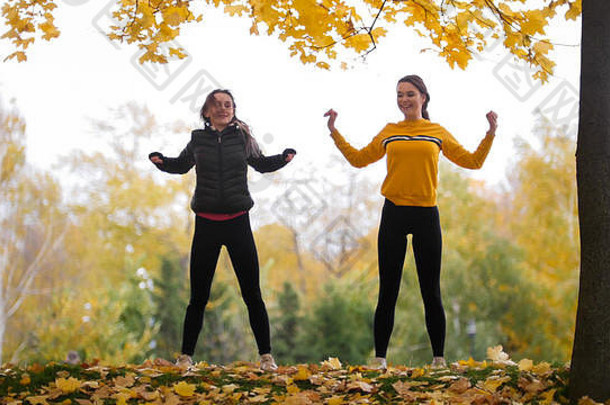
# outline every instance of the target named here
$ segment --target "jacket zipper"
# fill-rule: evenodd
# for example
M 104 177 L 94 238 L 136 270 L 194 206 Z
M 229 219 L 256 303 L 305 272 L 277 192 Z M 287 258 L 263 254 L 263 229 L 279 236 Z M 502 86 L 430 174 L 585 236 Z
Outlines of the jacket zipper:
M 220 202 L 224 201 L 224 196 L 223 175 L 223 170 L 222 149 L 222 138 L 220 133 L 218 133 L 218 138 L 217 136 L 218 144 L 219 168 L 219 184 Z

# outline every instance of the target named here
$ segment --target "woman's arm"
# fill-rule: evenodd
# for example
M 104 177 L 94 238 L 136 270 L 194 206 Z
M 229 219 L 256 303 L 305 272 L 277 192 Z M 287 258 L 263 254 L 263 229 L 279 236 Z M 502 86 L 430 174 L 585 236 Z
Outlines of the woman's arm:
M 164 157 L 160 152 L 153 152 L 149 154 L 149 158 L 159 170 L 169 173 L 176 174 L 183 174 L 188 172 L 195 164 L 190 141 L 177 158 Z
M 331 109 L 323 115 L 328 117 L 328 127 L 331 132 L 331 135 L 337 147 L 349 163 L 355 167 L 361 168 L 377 161 L 383 157 L 385 153 L 385 149 L 381 143 L 381 136 L 379 135 L 374 138 L 367 146 L 359 150 L 350 145 L 338 131 L 335 126 L 335 121 L 338 113 L 332 109 Z
M 460 144 L 453 137 L 450 133 L 446 132 L 446 136 L 443 140 L 442 149 L 444 155 L 452 162 L 462 167 L 469 169 L 477 169 L 481 168 L 489 152 L 495 137 L 497 126 L 497 120 L 498 116 L 495 112 L 491 111 L 485 115 L 489 124 L 489 128 L 486 134 L 474 152 L 469 152 Z
M 296 153 L 294 149 L 289 148 L 284 150 L 282 154 L 275 155 L 271 156 L 265 156 L 261 154 L 257 157 L 252 156 L 248 158 L 248 164 L 253 167 L 257 171 L 263 173 L 272 172 L 278 170 L 283 167 L 287 165 L 293 158 Z

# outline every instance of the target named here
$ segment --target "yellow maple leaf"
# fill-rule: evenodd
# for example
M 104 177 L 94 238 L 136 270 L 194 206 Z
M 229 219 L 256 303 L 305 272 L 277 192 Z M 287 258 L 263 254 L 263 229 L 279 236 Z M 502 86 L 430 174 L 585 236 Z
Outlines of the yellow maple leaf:
M 300 391 L 299 387 L 294 384 L 289 384 L 288 386 L 287 384 L 286 391 L 291 395 L 299 393 Z
M 414 369 L 411 375 L 411 378 L 414 379 L 419 377 L 425 375 L 425 370 L 422 368 L 417 368 L 415 369 Z
M 196 386 L 192 384 L 187 383 L 183 381 L 178 382 L 180 383 L 174 384 L 173 389 L 174 387 L 174 392 L 182 397 L 190 397 L 194 395 L 196 388 Z
M 60 32 L 52 22 L 48 21 L 45 22 L 40 24 L 39 25 L 38 27 L 42 30 L 44 34 L 43 34 L 42 38 L 48 41 L 59 36 Z
M 118 393 L 113 396 L 116 401 L 116 404 L 119 405 L 127 405 L 128 403 L 128 401 L 131 397 L 131 395 L 127 393 Z
M 345 403 L 342 396 L 333 396 L 327 399 L 327 404 L 330 405 L 341 405 Z
M 230 384 L 222 386 L 222 391 L 227 394 L 233 393 L 238 387 L 237 385 L 233 384 Z
M 541 403 L 545 405 L 549 405 L 554 403 L 554 397 L 556 390 L 557 389 L 553 388 L 541 394 L 540 393 Z
M 497 391 L 497 390 L 502 384 L 511 380 L 512 379 L 508 376 L 502 377 L 492 376 L 488 378 L 482 383 L 483 388 L 493 393 Z
M 487 348 L 487 358 L 488 358 L 493 361 L 506 361 L 510 358 L 509 357 L 507 353 L 503 352 L 503 347 L 500 345 L 496 346 Z
M 582 13 L 582 4 L 581 0 L 577 0 L 570 4 L 570 8 L 568 10 L 565 14 L 565 19 L 568 20 L 576 20 Z
M 321 363 L 322 369 L 338 370 L 342 368 L 342 364 L 338 358 L 330 357 L 329 358 Z
M 47 395 L 43 395 L 45 396 L 38 396 L 26 397 L 25 401 L 29 404 L 32 405 L 49 405 L 49 404 L 46 400 L 49 396 Z
M 299 367 L 298 365 L 298 372 L 294 375 L 292 376 L 293 380 L 298 381 L 302 381 L 306 380 L 310 377 L 311 373 L 307 367 L 305 366 L 300 365 Z
M 536 53 L 545 54 L 549 51 L 553 49 L 553 44 L 548 41 L 544 40 L 545 41 L 539 41 L 534 44 L 533 48 Z
M 545 11 L 545 8 L 540 10 L 532 10 L 524 11 L 523 14 L 525 19 L 521 25 L 521 32 L 526 35 L 544 34 L 547 22 L 546 18 L 549 11 Z
M 56 387 L 60 389 L 64 393 L 71 393 L 77 391 L 81 386 L 81 381 L 73 377 L 67 378 L 69 379 L 63 378 L 57 378 L 55 381 Z
M 371 38 L 366 34 L 358 34 L 345 39 L 345 46 L 353 49 L 357 52 L 360 53 L 369 49 L 371 45 Z
M 551 369 L 551 367 L 549 363 L 545 362 L 542 362 L 538 364 L 533 366 L 532 371 L 533 373 L 538 374 L 544 374 L 550 371 Z
M 519 361 L 518 366 L 520 371 L 531 371 L 533 367 L 533 361 L 529 359 L 521 359 L 523 360 Z

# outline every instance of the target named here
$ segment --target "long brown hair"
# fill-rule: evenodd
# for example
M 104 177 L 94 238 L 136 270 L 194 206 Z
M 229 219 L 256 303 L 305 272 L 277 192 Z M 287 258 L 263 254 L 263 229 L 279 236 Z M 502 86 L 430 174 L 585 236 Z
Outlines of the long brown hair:
M 200 110 L 200 116 L 206 127 L 211 126 L 211 121 L 205 114 L 212 105 L 213 103 L 217 103 L 215 95 L 221 93 L 228 95 L 231 99 L 234 111 L 232 122 L 236 124 L 245 139 L 245 147 L 247 156 L 260 157 L 261 153 L 260 149 L 256 141 L 252 135 L 249 127 L 245 122 L 237 118 L 235 111 L 236 111 L 236 104 L 233 96 L 229 90 L 223 89 L 215 89 L 207 96 Z
M 424 83 L 422 78 L 416 75 L 407 75 L 400 79 L 397 83 L 402 83 L 407 82 L 411 84 L 417 88 L 419 92 L 425 95 L 426 99 L 422 107 L 422 117 L 430 121 L 429 114 L 427 108 L 430 98 L 430 96 Z

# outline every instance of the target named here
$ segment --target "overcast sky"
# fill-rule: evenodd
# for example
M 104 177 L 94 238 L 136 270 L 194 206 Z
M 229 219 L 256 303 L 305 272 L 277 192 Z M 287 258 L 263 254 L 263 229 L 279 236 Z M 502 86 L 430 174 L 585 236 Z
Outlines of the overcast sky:
M 28 63 L 0 62 L 0 93 L 5 101 L 14 98 L 27 123 L 27 157 L 29 162 L 40 167 L 48 167 L 72 149 L 92 150 L 99 147 L 88 119 L 108 117 L 108 109 L 132 100 L 148 106 L 162 123 L 180 119 L 196 127 L 198 107 L 211 88 L 220 87 L 231 89 L 236 97 L 239 116 L 253 127 L 258 140 L 268 154 L 279 152 L 286 147 L 294 147 L 300 154 L 290 170 L 306 171 L 308 165 L 336 153 L 322 115 L 330 106 L 339 112 L 337 126 L 354 146 L 365 146 L 386 123 L 403 119 L 395 103 L 395 84 L 401 76 L 415 73 L 423 77 L 431 95 L 429 110 L 432 120 L 441 123 L 467 148 L 474 149 L 487 130 L 485 113 L 493 108 L 499 115 L 498 136 L 484 168 L 473 175 L 494 184 L 501 182 L 514 153 L 513 144 L 516 137 L 529 137 L 535 122 L 534 112 L 538 107 L 553 121 L 575 128 L 578 104 L 580 21 L 568 23 L 558 20 L 552 28 L 551 39 L 558 44 L 554 57 L 557 63 L 556 74 L 547 85 L 540 86 L 530 78 L 528 67 L 514 63 L 500 44 L 476 58 L 466 71 L 451 70 L 446 63 L 432 52 L 421 53 L 420 49 L 430 44 L 404 28 L 395 28 L 363 62 L 355 61 L 351 70 L 319 70 L 290 57 L 286 45 L 275 38 L 249 36 L 249 21 L 228 17 L 216 10 L 205 11 L 204 22 L 184 30 L 178 41 L 187 50 L 189 58 L 162 67 L 136 64 L 140 53 L 136 47 L 111 42 L 100 32 L 110 21 L 107 2 L 88 0 L 59 0 L 56 22 L 63 34 L 51 43 L 40 40 L 28 50 Z M 167 140 L 158 146 L 168 155 L 178 154 L 190 137 L 186 131 L 183 136 Z M 11 52 L 10 44 L 3 40 L 0 44 L 0 60 Z M 369 170 L 383 174 L 384 162 Z

